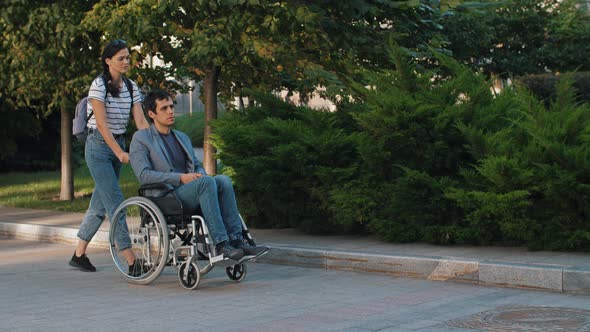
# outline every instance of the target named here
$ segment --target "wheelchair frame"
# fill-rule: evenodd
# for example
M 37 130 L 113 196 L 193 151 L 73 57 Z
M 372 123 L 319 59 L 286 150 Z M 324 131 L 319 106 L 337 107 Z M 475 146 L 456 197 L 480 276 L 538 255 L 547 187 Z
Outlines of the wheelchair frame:
M 170 265 L 176 268 L 179 281 L 185 289 L 196 289 L 200 282 L 201 276 L 206 274 L 217 265 L 225 266 L 226 275 L 232 280 L 239 282 L 245 278 L 247 272 L 245 261 L 255 257 L 247 256 L 238 261 L 233 260 L 216 253 L 215 246 L 205 221 L 201 215 L 187 215 L 183 209 L 182 203 L 173 193 L 170 186 L 162 184 L 142 186 L 139 190 L 140 196 L 131 197 L 123 202 L 115 211 L 113 221 L 110 226 L 109 238 L 111 255 L 116 266 L 128 282 L 136 284 L 149 284 L 157 278 L 166 266 Z M 116 236 L 120 231 L 131 240 L 131 249 L 142 264 L 139 275 L 132 275 L 126 260 L 122 256 L 116 242 Z M 256 244 L 240 215 L 243 231 L 243 238 L 247 240 L 251 246 Z M 161 190 L 165 186 L 164 195 L 152 196 L 144 196 L 148 190 L 155 189 Z M 177 221 L 168 225 L 168 219 Z

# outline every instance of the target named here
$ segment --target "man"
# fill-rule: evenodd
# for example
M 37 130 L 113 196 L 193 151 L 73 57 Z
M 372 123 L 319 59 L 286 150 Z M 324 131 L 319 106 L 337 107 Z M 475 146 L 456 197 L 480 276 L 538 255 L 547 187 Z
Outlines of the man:
M 187 135 L 171 128 L 175 122 L 174 105 L 171 96 L 165 91 L 156 89 L 149 92 L 144 99 L 144 107 L 153 123 L 149 128 L 138 131 L 134 134 L 130 145 L 130 162 L 136 176 L 141 184 L 166 183 L 172 185 L 177 196 L 190 211 L 195 211 L 200 207 L 204 218 L 214 242 L 217 254 L 222 254 L 226 257 L 238 260 L 245 256 L 254 257 L 266 252 L 269 248 L 261 246 L 252 246 L 242 238 L 242 224 L 237 207 L 234 190 L 230 178 L 224 175 L 208 176 L 195 156 L 191 141 Z

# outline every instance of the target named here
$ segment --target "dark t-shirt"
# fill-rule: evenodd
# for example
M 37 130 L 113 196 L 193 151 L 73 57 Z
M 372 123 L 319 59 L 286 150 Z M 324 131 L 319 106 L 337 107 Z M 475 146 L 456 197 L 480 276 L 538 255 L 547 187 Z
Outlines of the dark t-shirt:
M 179 173 L 186 173 L 186 156 L 180 144 L 176 138 L 172 133 L 168 134 L 164 134 L 160 133 L 160 135 L 163 141 L 168 153 L 171 158 L 171 162 L 174 169 L 174 172 Z

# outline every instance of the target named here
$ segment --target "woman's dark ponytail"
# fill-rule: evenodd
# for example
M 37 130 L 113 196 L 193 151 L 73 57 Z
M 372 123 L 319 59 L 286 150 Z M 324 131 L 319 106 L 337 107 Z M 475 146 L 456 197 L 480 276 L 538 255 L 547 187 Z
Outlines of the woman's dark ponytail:
M 122 49 L 127 48 L 127 43 L 120 39 L 112 41 L 106 45 L 101 56 L 101 60 L 103 68 L 103 72 L 102 74 L 105 79 L 107 85 L 106 86 L 107 93 L 109 93 L 114 97 L 118 97 L 120 92 L 119 87 L 113 83 L 112 77 L 110 73 L 109 67 L 106 61 L 107 58 L 111 58 L 115 55 Z
M 104 61 L 103 64 L 103 74 L 102 74 L 107 85 L 106 86 L 106 91 L 114 97 L 118 97 L 119 95 L 119 87 L 114 84 L 113 85 L 112 78 L 108 65 Z

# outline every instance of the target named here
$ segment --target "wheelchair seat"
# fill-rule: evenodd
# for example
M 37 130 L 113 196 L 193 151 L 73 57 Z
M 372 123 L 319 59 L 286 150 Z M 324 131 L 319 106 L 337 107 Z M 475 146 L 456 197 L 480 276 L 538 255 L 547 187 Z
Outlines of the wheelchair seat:
M 145 197 L 155 203 L 159 208 L 166 219 L 167 225 L 174 225 L 180 228 L 186 228 L 191 222 L 191 215 L 202 215 L 200 209 L 197 211 L 191 211 L 183 206 L 183 204 L 173 191 L 174 189 L 171 185 L 163 183 L 153 184 L 142 185 L 138 190 L 139 196 Z

